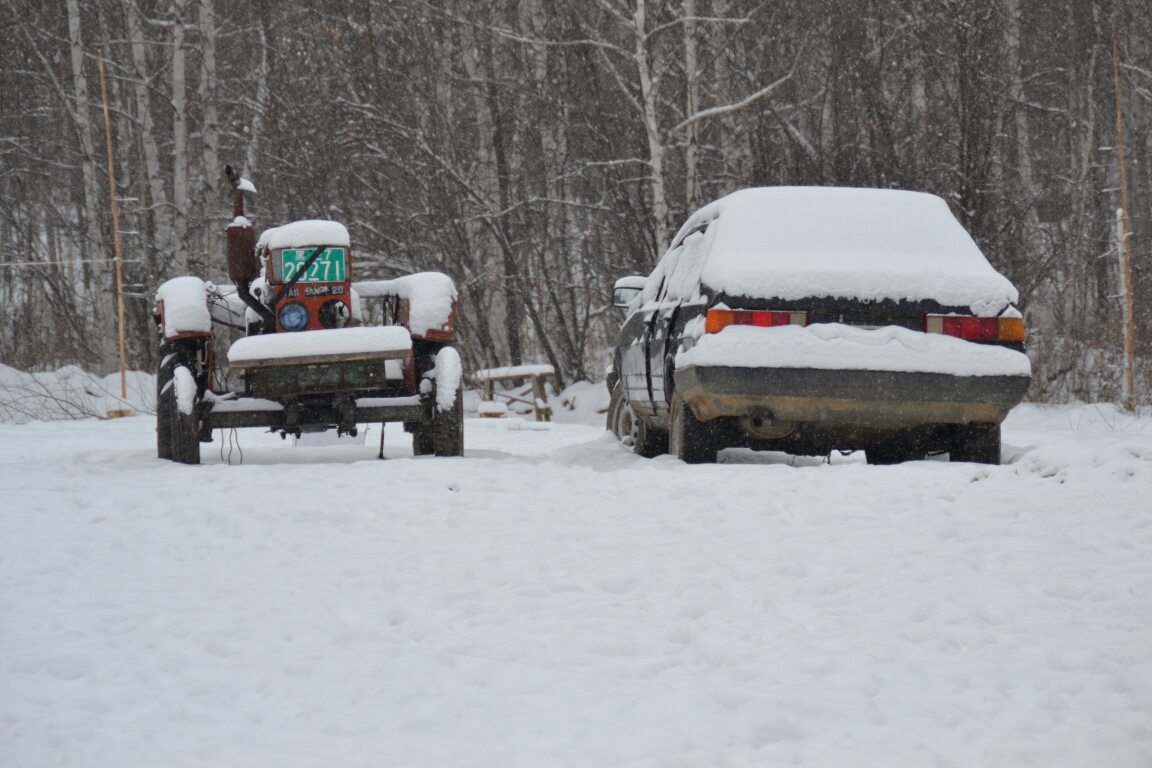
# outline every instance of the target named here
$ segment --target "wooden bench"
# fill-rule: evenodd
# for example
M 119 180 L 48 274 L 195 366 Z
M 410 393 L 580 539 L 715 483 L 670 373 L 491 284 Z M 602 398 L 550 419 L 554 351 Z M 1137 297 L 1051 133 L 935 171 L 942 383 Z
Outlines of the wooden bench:
M 495 402 L 497 397 L 505 398 L 509 403 L 515 402 L 529 405 L 534 409 L 536 420 L 550 422 L 552 411 L 548 403 L 545 385 L 546 379 L 555 374 L 553 366 L 545 364 L 539 365 L 522 365 L 480 370 L 473 374 L 473 381 L 481 390 L 482 401 Z M 496 390 L 495 383 L 499 381 L 525 380 L 530 378 L 531 382 L 521 391 L 504 392 Z M 525 399 L 532 394 L 533 400 Z

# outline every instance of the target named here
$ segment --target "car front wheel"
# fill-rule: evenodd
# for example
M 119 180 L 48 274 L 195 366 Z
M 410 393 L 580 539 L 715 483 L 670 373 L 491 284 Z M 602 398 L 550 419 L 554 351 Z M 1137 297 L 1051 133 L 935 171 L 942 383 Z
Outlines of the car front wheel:
M 652 458 L 665 452 L 667 441 L 667 435 L 648 426 L 635 412 L 631 404 L 623 395 L 621 386 L 618 382 L 615 388 L 614 397 L 618 397 L 618 404 L 615 410 L 614 426 L 612 430 L 621 443 L 637 455 Z

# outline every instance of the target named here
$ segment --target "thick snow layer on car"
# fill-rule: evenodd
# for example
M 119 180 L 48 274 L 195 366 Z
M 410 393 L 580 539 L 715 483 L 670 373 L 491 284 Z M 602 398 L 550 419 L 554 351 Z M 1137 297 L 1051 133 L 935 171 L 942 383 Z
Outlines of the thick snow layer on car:
M 228 360 L 233 366 L 282 358 L 292 358 L 309 356 L 395 352 L 401 352 L 411 349 L 411 337 L 406 329 L 396 326 L 380 326 L 306 331 L 294 333 L 280 333 L 248 336 L 233 343 L 228 352 Z
M 1031 371 L 1029 358 L 1023 353 L 1001 346 L 975 343 L 944 335 L 923 333 L 892 326 L 871 330 L 836 324 L 815 324 L 810 326 L 783 326 L 772 328 L 730 326 L 715 334 L 706 334 L 689 350 L 679 352 L 676 359 L 678 369 L 693 366 L 799 368 L 937 373 L 959 376 L 1029 376 Z
M 941 198 L 925 193 L 888 190 L 811 187 L 752 188 L 731 194 L 697 211 L 683 226 L 677 239 L 701 238 L 696 247 L 707 252 L 698 265 L 689 262 L 687 269 L 697 273 L 705 286 L 732 296 L 790 300 L 820 297 L 867 300 L 934 300 L 946 306 L 968 307 L 979 316 L 994 316 L 1019 297 L 1008 279 L 996 272 Z M 707 224 L 703 236 L 688 234 Z
M 350 239 L 348 231 L 344 225 L 338 222 L 323 220 L 307 220 L 289 223 L 265 232 L 260 239 L 261 244 L 272 250 L 287 248 L 314 246 L 337 246 L 350 247 Z
M 449 323 L 457 293 L 454 283 L 448 276 L 438 272 L 423 272 L 388 280 L 363 281 L 354 283 L 353 288 L 362 299 L 395 296 L 408 301 L 409 309 L 408 326 L 414 336 L 423 337 L 430 331 L 442 330 Z
M 200 279 L 193 276 L 183 276 L 166 281 L 156 290 L 155 301 L 164 303 L 164 335 L 170 338 L 182 333 L 210 333 L 212 318 L 209 311 L 206 284 Z
M 861 454 L 826 459 L 726 450 L 719 465 L 691 467 L 670 457 L 639 459 L 595 427 L 553 423 L 547 431 L 512 431 L 502 418 L 467 421 L 464 458 L 415 457 L 401 424 L 388 424 L 380 462 L 378 425 L 367 425 L 365 445 L 304 448 L 261 430 L 237 430 L 244 463 L 227 467 L 219 441 L 201 446 L 202 467 L 157 460 L 153 418 L 0 425 L 5 504 L 0 505 L 0 753 L 6 766 L 284 766 L 589 766 L 1146 766 L 1152 753 L 1152 418 L 1127 416 L 1108 406 L 1022 407 L 1004 423 L 1004 466 L 925 461 L 867 467 Z

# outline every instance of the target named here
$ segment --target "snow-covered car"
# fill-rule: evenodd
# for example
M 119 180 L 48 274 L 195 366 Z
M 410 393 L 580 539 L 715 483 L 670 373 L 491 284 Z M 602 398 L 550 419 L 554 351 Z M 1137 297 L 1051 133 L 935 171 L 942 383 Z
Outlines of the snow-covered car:
M 822 456 L 833 450 L 864 450 L 869 463 L 891 463 L 949 452 L 951 460 L 1000 463 L 1000 424 L 1025 395 L 1031 382 L 1017 291 L 988 261 L 939 196 L 906 191 L 805 187 L 746 189 L 701 208 L 687 220 L 637 296 L 624 305 L 629 313 L 618 337 L 608 384 L 612 396 L 607 425 L 636 452 L 650 457 L 668 451 L 691 463 L 715 462 L 718 449 L 740 446 Z
M 193 276 L 176 277 L 158 288 L 154 312 L 160 340 L 157 385 L 157 455 L 184 463 L 199 463 L 199 442 L 210 442 L 215 428 L 262 427 L 287 435 L 330 430 L 355 436 L 360 423 L 400 421 L 413 436 L 413 453 L 455 457 L 463 452 L 462 369 L 455 341 L 456 290 L 451 278 L 439 273 L 420 273 L 387 280 L 352 282 L 353 253 L 347 228 L 333 221 L 301 221 L 266 230 L 256 244 L 250 222 L 243 215 L 243 191 L 255 192 L 250 183 L 228 174 L 234 185 L 234 220 L 227 230 L 229 275 L 235 287 L 218 287 Z M 246 331 L 226 352 L 230 370 L 241 373 L 242 389 L 228 392 L 216 378 L 213 323 Z M 360 299 L 381 298 L 386 325 L 364 326 Z

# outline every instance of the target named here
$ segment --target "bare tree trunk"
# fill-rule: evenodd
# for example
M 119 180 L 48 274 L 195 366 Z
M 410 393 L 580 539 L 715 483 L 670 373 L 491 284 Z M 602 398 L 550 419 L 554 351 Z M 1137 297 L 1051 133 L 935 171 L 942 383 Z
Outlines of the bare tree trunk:
M 1021 188 L 1020 192 L 1027 207 L 1027 217 L 1028 239 L 1030 243 L 1036 226 L 1031 151 L 1027 109 L 1024 104 L 1023 76 L 1019 53 L 1021 37 L 1019 0 L 1006 0 L 1007 22 L 1005 32 L 1005 46 L 1011 82 L 1009 96 L 1014 117 L 1014 127 L 1017 165 Z
M 649 150 L 650 181 L 653 215 L 656 226 L 656 258 L 662 257 L 668 247 L 668 210 L 665 191 L 664 164 L 665 147 L 660 135 L 655 89 L 648 55 L 646 32 L 646 0 L 637 0 L 636 8 L 633 16 L 632 31 L 635 38 L 635 56 L 640 81 L 644 123 Z
M 173 121 L 173 198 L 174 210 L 172 271 L 177 275 L 188 274 L 187 230 L 188 200 L 188 158 L 187 147 L 185 19 L 186 0 L 172 0 L 173 25 L 172 30 L 172 104 L 174 112 Z
M 684 27 L 685 71 L 687 98 L 685 119 L 691 119 L 699 110 L 699 90 L 695 17 L 696 13 L 695 0 L 683 0 Z M 689 216 L 699 207 L 700 197 L 697 175 L 699 130 L 699 123 L 692 123 L 687 127 L 686 166 L 686 211 Z
M 78 0 L 67 0 L 71 58 L 76 107 L 75 111 L 81 143 L 87 238 L 81 253 L 93 261 L 102 260 L 97 264 L 93 264 L 95 317 L 100 365 L 103 372 L 109 372 L 118 366 L 118 356 L 115 334 L 112 329 L 113 315 L 109 280 L 110 276 L 99 217 L 100 195 L 94 162 L 94 151 L 86 79 L 83 72 L 84 53 L 81 32 L 81 20 Z
M 134 86 L 141 145 L 145 160 L 145 173 L 149 192 L 151 217 L 153 224 L 155 240 L 151 247 L 146 250 L 146 258 L 154 259 L 158 253 L 163 257 L 170 257 L 172 250 L 171 214 L 161 172 L 158 147 L 155 135 L 150 96 L 150 77 L 148 73 L 142 14 L 136 0 L 123 0 L 127 22 L 135 76 Z
M 202 105 L 203 117 L 202 132 L 202 162 L 203 198 L 205 225 L 204 252 L 201 256 L 203 274 L 208 277 L 211 266 L 221 263 L 223 251 L 223 230 L 220 219 L 216 212 L 221 202 L 219 183 L 220 171 L 218 155 L 218 107 L 216 101 L 216 59 L 215 50 L 217 33 L 215 22 L 213 0 L 199 0 L 199 21 L 202 55 L 200 82 L 198 91 Z
M 260 34 L 261 60 L 257 76 L 256 102 L 250 127 L 250 135 L 246 150 L 246 160 L 245 167 L 250 178 L 254 173 L 257 166 L 257 157 L 260 141 L 260 135 L 264 128 L 264 121 L 269 94 L 268 75 L 268 50 L 266 30 L 261 25 Z

